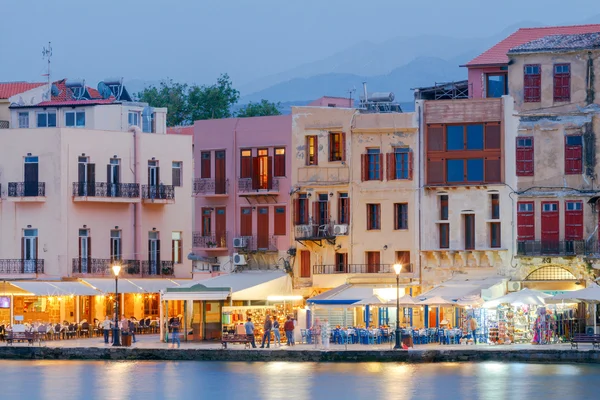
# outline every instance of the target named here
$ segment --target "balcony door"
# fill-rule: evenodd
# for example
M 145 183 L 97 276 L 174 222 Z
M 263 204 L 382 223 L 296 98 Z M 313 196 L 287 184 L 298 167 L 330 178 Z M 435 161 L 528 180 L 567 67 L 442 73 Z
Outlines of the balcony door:
M 549 202 L 542 202 L 541 227 L 541 233 L 542 251 L 545 253 L 554 253 L 558 251 L 559 241 L 559 212 L 558 210 L 559 204 L 556 200 Z
M 153 160 L 148 162 L 148 190 L 149 190 L 148 194 L 149 198 L 153 199 L 158 198 L 158 186 L 160 182 L 160 178 L 158 161 Z
M 272 176 L 273 158 L 268 155 L 268 149 L 258 149 L 257 154 L 259 155 L 253 159 L 253 174 L 252 185 L 254 190 L 270 190 L 272 187 Z
M 216 246 L 223 248 L 228 247 L 226 242 L 227 238 L 226 231 L 226 207 L 216 207 L 215 210 L 216 215 L 215 218 L 215 228 Z
M 149 271 L 143 271 L 152 275 L 157 275 L 159 270 L 160 258 L 160 247 L 159 232 L 149 232 L 148 257 Z
M 110 254 L 111 262 L 118 261 L 122 260 L 122 247 L 121 230 L 111 230 L 110 237 Z
M 23 267 L 24 273 L 36 273 L 36 263 L 38 255 L 38 229 L 26 229 L 23 231 L 22 244 L 22 253 Z
M 78 158 L 78 192 L 79 196 L 95 196 L 95 164 L 89 163 L 89 158 L 82 156 Z
M 90 273 L 89 265 L 91 256 L 91 240 L 88 229 L 79 229 L 79 273 Z
M 225 164 L 226 157 L 225 150 L 215 151 L 215 194 L 225 194 L 226 192 Z
M 119 185 L 120 181 L 120 160 L 116 158 L 112 158 L 107 166 L 107 186 L 108 186 L 107 190 L 109 197 L 119 197 L 120 195 Z
M 39 171 L 38 156 L 26 156 L 24 162 L 24 196 L 38 196 L 39 176 Z
M 368 252 L 366 253 L 367 265 L 367 272 L 370 273 L 379 273 L 380 271 L 380 252 L 376 251 L 374 252 Z
M 258 207 L 257 226 L 257 249 L 262 250 L 268 249 L 269 245 L 269 207 Z
M 300 277 L 303 278 L 310 278 L 311 274 L 311 266 L 310 251 L 308 250 L 301 250 L 300 253 L 300 260 L 301 264 L 300 271 Z

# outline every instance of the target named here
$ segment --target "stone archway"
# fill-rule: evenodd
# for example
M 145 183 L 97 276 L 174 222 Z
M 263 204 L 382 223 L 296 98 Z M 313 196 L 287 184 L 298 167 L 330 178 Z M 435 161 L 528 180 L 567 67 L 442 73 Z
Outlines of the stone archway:
M 525 281 L 576 281 L 577 277 L 571 272 L 567 269 L 563 267 L 555 265 L 550 265 L 548 266 L 541 267 L 531 272 L 525 279 Z

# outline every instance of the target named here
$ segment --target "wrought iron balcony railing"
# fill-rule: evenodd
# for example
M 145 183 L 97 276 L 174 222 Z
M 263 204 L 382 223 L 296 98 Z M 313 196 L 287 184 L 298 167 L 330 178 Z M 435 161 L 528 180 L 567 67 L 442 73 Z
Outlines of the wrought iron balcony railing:
M 205 179 L 199 178 L 194 180 L 193 187 L 193 193 L 196 195 L 223 195 L 228 194 L 229 184 L 229 179 L 220 180 L 210 179 Z
M 273 192 L 279 192 L 279 178 L 274 178 L 266 179 L 262 181 L 260 179 L 248 178 L 239 178 L 238 181 L 238 193 L 250 193 Z
M 214 233 L 209 235 L 205 235 L 201 232 L 193 232 L 193 244 L 194 248 L 202 249 L 213 248 L 227 248 L 228 244 L 228 232 L 224 231 L 226 232 Z
M 44 259 L 34 259 L 30 260 L 22 259 L 0 259 L 0 274 L 39 274 L 44 273 Z
M 8 187 L 8 197 L 45 197 L 45 182 L 9 182 Z
M 234 247 L 240 251 L 277 251 L 277 236 L 269 235 L 253 235 L 251 236 L 242 236 L 235 238 L 233 243 Z
M 545 240 L 530 240 L 526 241 L 518 241 L 517 246 L 517 254 L 521 256 L 570 256 L 583 255 L 587 254 L 585 241 L 581 240 L 551 241 Z
M 73 182 L 73 196 L 79 197 L 84 196 L 110 198 L 110 197 L 119 198 L 140 198 L 140 185 L 135 183 L 118 183 L 118 184 L 98 182 Z
M 322 274 L 361 274 L 378 273 L 395 274 L 392 264 L 335 264 L 333 265 L 313 265 L 313 274 L 317 275 Z M 412 273 L 412 264 L 403 265 L 401 273 Z
M 142 199 L 159 200 L 175 200 L 175 191 L 173 185 L 142 185 Z
M 103 276 L 113 276 L 112 266 L 116 264 L 121 265 L 122 269 L 120 274 L 124 276 L 129 275 L 135 276 L 140 275 L 140 261 L 136 260 L 119 260 L 90 258 L 73 258 L 72 263 L 72 272 L 75 274 L 96 275 Z
M 142 276 L 174 276 L 174 265 L 173 261 L 144 260 L 141 263 Z

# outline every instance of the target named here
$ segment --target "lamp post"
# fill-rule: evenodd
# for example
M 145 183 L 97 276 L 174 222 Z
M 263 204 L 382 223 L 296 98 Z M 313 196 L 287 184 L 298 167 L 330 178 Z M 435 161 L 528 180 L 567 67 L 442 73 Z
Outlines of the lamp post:
M 399 295 L 400 275 L 402 268 L 402 264 L 394 264 L 393 268 L 396 274 L 396 278 L 397 300 L 396 321 L 395 340 L 395 344 L 394 349 L 401 349 L 401 340 L 400 321 L 399 323 L 400 316 L 400 312 Z
M 114 265 L 112 268 L 115 278 L 115 318 L 113 332 L 113 346 L 121 346 L 119 334 L 118 320 L 119 314 L 119 310 L 118 277 L 121 269 L 121 265 Z

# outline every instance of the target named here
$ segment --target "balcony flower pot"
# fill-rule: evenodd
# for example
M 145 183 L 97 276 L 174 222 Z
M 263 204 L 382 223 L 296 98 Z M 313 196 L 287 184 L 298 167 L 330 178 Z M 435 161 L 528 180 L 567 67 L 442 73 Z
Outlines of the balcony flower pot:
M 162 273 L 162 275 L 173 275 L 173 268 L 171 267 L 163 267 L 161 271 Z
M 134 275 L 139 273 L 139 267 L 135 266 L 129 266 L 126 271 L 127 271 L 128 274 Z

